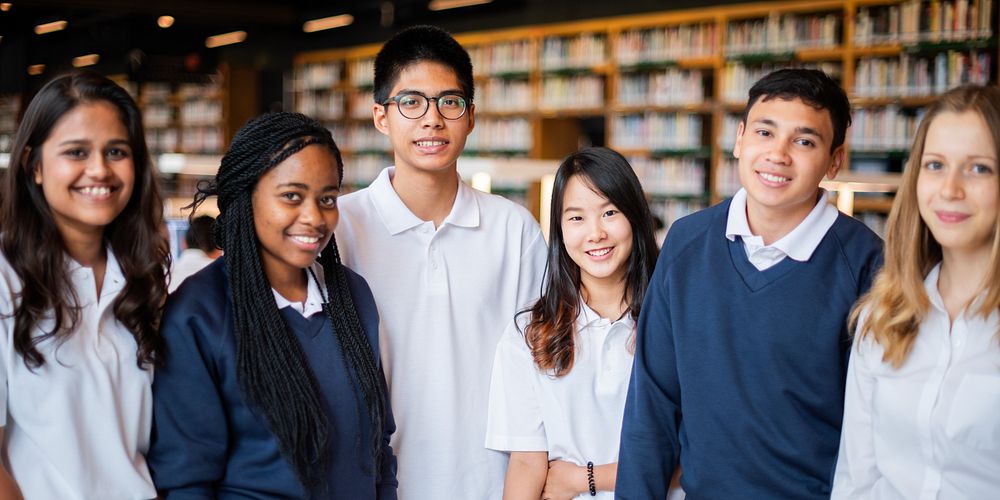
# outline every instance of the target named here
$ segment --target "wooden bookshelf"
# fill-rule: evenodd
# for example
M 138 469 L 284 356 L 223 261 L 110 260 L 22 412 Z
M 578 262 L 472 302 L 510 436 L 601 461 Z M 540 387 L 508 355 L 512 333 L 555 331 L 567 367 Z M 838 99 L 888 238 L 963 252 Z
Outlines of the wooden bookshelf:
M 769 71 L 786 67 L 821 68 L 839 80 L 852 98 L 856 125 L 848 133 L 848 169 L 852 179 L 852 192 L 863 191 L 866 176 L 897 176 L 922 111 L 942 91 L 965 82 L 998 82 L 997 0 L 789 0 L 728 5 L 460 34 L 455 38 L 469 50 L 476 73 L 477 127 L 468 149 L 472 155 L 557 160 L 578 148 L 581 135 L 603 121 L 603 143 L 627 155 L 650 194 L 655 212 L 667 221 L 730 196 L 739 184 L 731 149 L 750 85 Z M 321 115 L 348 150 L 372 150 L 371 106 L 371 63 L 381 44 L 300 54 L 295 61 L 295 105 L 346 96 L 330 108 L 337 111 Z M 320 79 L 321 85 L 298 85 L 314 65 L 328 65 L 337 78 Z M 363 186 L 378 172 L 378 155 L 365 156 L 365 168 L 351 180 Z M 850 205 L 860 212 L 887 213 L 890 197 L 873 203 L 860 198 Z M 387 152 L 381 164 L 392 163 Z

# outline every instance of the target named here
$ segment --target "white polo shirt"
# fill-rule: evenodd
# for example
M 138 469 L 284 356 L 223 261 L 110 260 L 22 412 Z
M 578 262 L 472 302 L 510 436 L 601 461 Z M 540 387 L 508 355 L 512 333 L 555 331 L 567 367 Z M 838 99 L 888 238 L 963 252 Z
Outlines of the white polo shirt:
M 584 466 L 589 461 L 597 465 L 617 462 L 621 427 L 633 358 L 628 346 L 635 332 L 635 323 L 629 314 L 615 321 L 603 318 L 581 301 L 581 310 L 576 321 L 574 362 L 569 374 L 556 378 L 547 371 L 538 370 L 522 332 L 528 318 L 526 314 L 518 317 L 520 331 L 512 322 L 498 344 L 493 367 L 485 445 L 489 448 L 504 451 L 547 451 L 549 460 L 561 460 Z M 597 498 L 613 500 L 614 492 L 599 492 Z M 587 493 L 576 498 L 593 498 Z
M 136 364 L 136 344 L 132 335 L 113 315 L 113 301 L 124 287 L 125 281 L 116 259 L 109 246 L 101 296 L 97 297 L 93 271 L 67 258 L 67 268 L 81 307 L 80 318 L 75 331 L 61 343 L 50 338 L 37 346 L 47 362 L 33 371 L 29 370 L 13 345 L 13 303 L 23 286 L 5 256 L 0 255 L 0 424 L 5 433 L 4 462 L 26 499 L 90 500 L 95 499 L 149 499 L 157 496 L 143 457 L 148 448 L 151 423 L 151 396 L 152 369 L 142 370 Z M 51 330 L 51 321 L 40 326 Z
M 750 228 L 746 212 L 747 192 L 743 187 L 733 197 L 729 208 L 726 232 L 726 237 L 733 242 L 736 237 L 740 237 L 749 260 L 758 270 L 763 271 L 777 264 L 787 257 L 800 262 L 807 262 L 828 231 L 836 221 L 839 211 L 828 202 L 828 193 L 822 188 L 819 200 L 805 219 L 786 235 L 770 245 L 764 245 L 763 238 L 753 234 Z
M 380 315 L 380 348 L 397 428 L 391 443 L 398 459 L 399 496 L 402 500 L 501 499 L 507 455 L 483 448 L 491 366 L 496 346 L 503 330 L 518 310 L 539 297 L 547 250 L 538 225 L 527 210 L 503 198 L 475 190 L 460 181 L 452 211 L 436 230 L 433 222 L 420 220 L 403 204 L 390 183 L 395 168 L 389 166 L 366 188 L 339 198 L 340 218 L 336 236 L 344 264 L 361 274 L 371 286 Z

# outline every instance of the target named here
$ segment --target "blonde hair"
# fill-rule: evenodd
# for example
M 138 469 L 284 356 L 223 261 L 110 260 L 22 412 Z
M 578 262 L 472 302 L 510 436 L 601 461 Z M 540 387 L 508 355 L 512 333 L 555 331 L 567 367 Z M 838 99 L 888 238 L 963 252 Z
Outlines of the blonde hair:
M 867 319 L 861 326 L 858 336 L 872 335 L 884 351 L 883 361 L 891 364 L 895 368 L 901 367 L 910 353 L 921 323 L 931 305 L 924 286 L 924 278 L 942 258 L 942 250 L 919 214 L 916 189 L 926 137 L 930 125 L 939 114 L 946 112 L 961 113 L 971 111 L 981 115 L 992 138 L 996 154 L 1000 158 L 1000 86 L 967 85 L 953 89 L 943 94 L 929 108 L 918 128 L 912 149 L 904 170 L 902 182 L 887 221 L 883 268 L 875 279 L 871 288 L 856 304 L 848 320 L 852 327 L 857 324 L 861 311 L 867 311 Z M 985 317 L 1000 309 L 1000 215 L 994 226 L 993 242 L 989 266 L 980 292 L 987 290 L 985 298 L 976 312 Z

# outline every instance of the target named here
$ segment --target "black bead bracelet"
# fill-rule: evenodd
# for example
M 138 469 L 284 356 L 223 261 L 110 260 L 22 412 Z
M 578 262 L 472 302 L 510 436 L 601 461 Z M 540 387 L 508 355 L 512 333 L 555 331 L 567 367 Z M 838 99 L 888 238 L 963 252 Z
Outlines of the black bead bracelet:
M 592 461 L 587 463 L 587 471 L 589 490 L 590 496 L 596 496 L 597 491 L 594 476 L 594 465 Z

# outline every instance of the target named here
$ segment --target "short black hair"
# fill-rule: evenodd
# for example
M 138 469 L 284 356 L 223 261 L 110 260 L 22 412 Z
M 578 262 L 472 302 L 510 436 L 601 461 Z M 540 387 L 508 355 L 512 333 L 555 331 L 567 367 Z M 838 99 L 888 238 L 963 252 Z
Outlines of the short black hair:
M 827 110 L 830 115 L 834 134 L 831 146 L 831 153 L 845 142 L 846 131 L 852 122 L 849 100 L 843 88 L 833 79 L 821 70 L 798 68 L 789 68 L 771 72 L 756 82 L 749 91 L 749 96 L 741 121 L 746 124 L 750 110 L 757 101 L 768 101 L 772 99 L 791 100 L 797 99 L 819 110 Z
M 374 67 L 374 102 L 381 104 L 386 102 L 402 71 L 410 65 L 426 61 L 442 64 L 455 73 L 464 96 L 470 104 L 473 100 L 474 94 L 473 69 L 469 54 L 450 34 L 438 27 L 427 25 L 419 25 L 402 30 L 385 43 L 375 58 Z
M 198 249 L 206 253 L 210 253 L 216 249 L 214 234 L 215 218 L 208 215 L 201 215 L 191 220 L 189 227 L 185 235 L 185 240 L 188 248 L 193 249 Z

